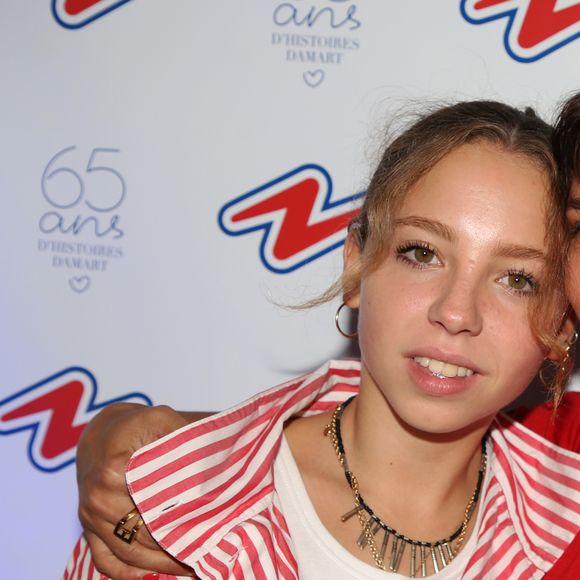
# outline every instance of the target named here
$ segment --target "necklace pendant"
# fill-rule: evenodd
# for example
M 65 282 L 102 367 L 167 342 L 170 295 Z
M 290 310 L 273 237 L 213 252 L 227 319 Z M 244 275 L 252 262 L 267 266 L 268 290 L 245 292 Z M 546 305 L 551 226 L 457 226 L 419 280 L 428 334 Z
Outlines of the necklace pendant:
M 396 555 L 398 546 L 398 538 L 394 535 L 391 547 L 390 563 L 389 568 L 390 571 L 395 571 L 393 570 L 393 566 L 395 559 Z
M 449 543 L 446 542 L 444 545 L 445 548 L 448 556 L 448 563 L 449 563 L 454 559 L 454 555 Z
M 375 520 L 374 521 L 374 525 L 371 530 L 371 533 L 373 537 L 382 529 L 381 523 Z
M 360 549 L 364 549 L 369 543 L 369 534 L 371 539 L 372 539 L 381 528 L 381 524 L 374 519 L 375 518 L 370 517 L 364 527 L 356 543 Z
M 352 517 L 362 510 L 363 508 L 359 506 L 356 506 L 356 507 L 351 510 L 350 510 L 341 516 L 341 522 L 345 522 Z
M 439 567 L 437 558 L 436 553 L 433 547 L 432 546 L 430 551 L 431 553 L 432 564 L 433 563 L 434 572 L 436 575 L 439 571 Z
M 398 572 L 398 569 L 406 546 L 406 542 L 404 540 L 400 540 L 399 546 L 397 552 L 395 556 L 394 562 L 391 562 L 391 567 L 390 567 L 393 572 Z
M 427 574 L 426 557 L 425 550 L 425 546 L 421 544 L 420 547 L 421 568 L 421 576 L 426 578 Z
M 410 566 L 410 576 L 411 578 L 415 578 L 416 563 L 416 545 L 412 543 L 411 547 Z
M 478 478 L 474 491 L 467 505 L 462 523 L 455 531 L 444 539 L 433 542 L 421 542 L 404 536 L 383 522 L 365 502 L 359 490 L 357 478 L 349 469 L 342 439 L 340 425 L 342 412 L 355 397 L 351 398 L 336 407 L 330 423 L 324 430 L 324 435 L 329 437 L 342 467 L 348 484 L 352 491 L 355 506 L 340 517 L 343 523 L 356 514 L 362 527 L 362 531 L 356 541 L 357 546 L 362 550 L 369 546 L 376 566 L 382 570 L 387 570 L 385 563 L 386 550 L 391 536 L 390 556 L 388 569 L 393 572 L 398 572 L 406 546 L 410 543 L 410 577 L 415 578 L 420 574 L 423 579 L 430 573 L 436 574 L 450 564 L 462 547 L 468 525 L 477 505 L 487 464 L 485 436 L 482 440 L 480 467 Z M 376 542 L 375 537 L 382 528 L 383 536 L 380 550 Z M 455 540 L 455 547 L 450 546 Z
M 368 542 L 367 535 L 367 528 L 365 525 L 365 527 L 358 538 L 356 542 L 357 545 L 359 549 L 363 549 L 367 546 Z
M 368 518 L 367 523 L 363 526 L 363 530 L 357 540 L 356 544 L 362 551 L 368 546 L 369 540 L 369 534 L 373 532 L 371 532 L 371 527 L 373 524 L 373 518 Z
M 369 519 L 363 527 L 362 531 L 358 538 L 356 542 L 357 546 L 361 549 L 364 549 L 368 544 L 368 534 L 370 530 L 373 521 L 370 517 Z
M 444 568 L 448 565 L 449 561 L 448 563 L 446 559 L 445 553 L 441 544 L 437 544 L 437 548 L 441 562 L 442 568 Z
M 384 530 L 384 534 L 379 554 L 380 554 L 381 561 L 384 562 L 389 536 L 390 532 L 388 530 Z

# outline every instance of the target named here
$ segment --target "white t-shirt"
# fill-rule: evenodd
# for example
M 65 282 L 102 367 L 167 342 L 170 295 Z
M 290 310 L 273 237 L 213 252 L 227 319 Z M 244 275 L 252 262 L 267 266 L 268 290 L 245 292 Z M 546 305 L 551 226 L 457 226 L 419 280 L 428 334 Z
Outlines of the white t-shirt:
M 288 525 L 295 549 L 300 580 L 319 580 L 323 578 L 331 578 L 335 580 L 383 580 L 387 578 L 400 579 L 400 574 L 381 570 L 358 559 L 343 547 L 327 530 L 319 519 L 308 495 L 301 476 L 285 437 L 283 435 L 280 449 L 274 464 L 274 480 L 284 516 Z M 479 508 L 473 531 L 457 557 L 446 567 L 437 574 L 432 576 L 438 580 L 455 580 L 461 578 L 467 564 L 475 549 L 481 514 L 485 511 Z M 486 473 L 483 485 L 484 489 L 488 478 Z M 480 497 L 485 497 L 483 488 L 480 493 Z

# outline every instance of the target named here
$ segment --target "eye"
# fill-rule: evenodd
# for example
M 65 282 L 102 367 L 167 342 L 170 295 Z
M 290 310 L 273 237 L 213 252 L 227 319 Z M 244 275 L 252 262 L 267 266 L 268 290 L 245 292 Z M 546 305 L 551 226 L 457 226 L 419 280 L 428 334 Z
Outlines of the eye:
M 533 276 L 523 271 L 510 271 L 498 280 L 507 287 L 509 291 L 522 295 L 529 295 L 534 294 L 538 291 L 539 285 Z
M 570 225 L 569 234 L 570 238 L 575 238 L 580 232 L 580 222 L 576 222 L 576 223 Z
M 432 250 L 424 248 L 417 248 L 413 250 L 413 258 L 417 261 L 423 263 L 431 263 L 436 256 Z
M 402 245 L 397 248 L 397 258 L 402 260 L 416 267 L 424 267 L 441 264 L 435 249 L 425 242 L 409 242 Z

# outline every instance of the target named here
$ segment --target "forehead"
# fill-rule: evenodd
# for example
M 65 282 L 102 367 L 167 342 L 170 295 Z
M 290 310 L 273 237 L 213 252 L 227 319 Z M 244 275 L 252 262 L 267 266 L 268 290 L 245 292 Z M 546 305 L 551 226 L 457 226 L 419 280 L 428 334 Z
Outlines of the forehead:
M 533 162 L 520 155 L 509 152 L 493 144 L 483 142 L 465 145 L 457 148 L 443 158 L 411 188 L 397 213 L 397 217 L 416 215 L 443 222 L 461 231 L 478 232 L 480 236 L 491 237 L 495 243 L 500 238 L 512 242 L 544 245 L 546 204 L 549 194 L 546 176 Z

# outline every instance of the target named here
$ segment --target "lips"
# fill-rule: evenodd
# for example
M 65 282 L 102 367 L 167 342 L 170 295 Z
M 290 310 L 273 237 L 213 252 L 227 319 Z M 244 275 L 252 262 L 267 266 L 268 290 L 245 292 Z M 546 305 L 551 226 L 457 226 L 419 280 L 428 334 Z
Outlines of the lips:
M 423 367 L 428 369 L 433 375 L 450 378 L 471 376 L 475 373 L 472 369 L 436 359 L 420 356 L 416 356 L 413 360 Z
M 466 357 L 430 347 L 421 349 L 407 355 L 409 373 L 416 386 L 425 393 L 431 396 L 442 396 L 457 395 L 470 389 L 480 382 L 483 371 L 472 361 Z
M 440 371 L 447 365 L 453 366 L 471 371 L 473 373 L 466 373 L 465 376 L 471 376 L 471 374 L 485 374 L 483 370 L 472 360 L 469 357 L 439 348 L 430 346 L 419 348 L 403 355 L 412 359 L 425 368 L 427 368 L 436 374 L 445 374 Z M 436 363 L 442 363 L 441 367 L 439 370 Z M 452 367 L 447 369 L 449 372 L 453 371 Z M 423 364 L 427 361 L 423 360 L 427 358 L 428 364 Z M 454 377 L 459 375 L 450 375 Z

